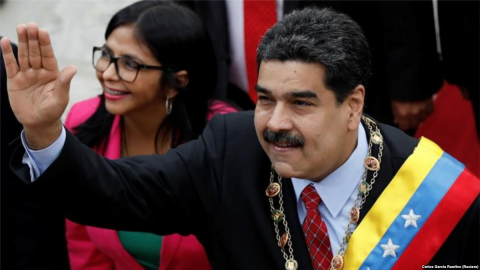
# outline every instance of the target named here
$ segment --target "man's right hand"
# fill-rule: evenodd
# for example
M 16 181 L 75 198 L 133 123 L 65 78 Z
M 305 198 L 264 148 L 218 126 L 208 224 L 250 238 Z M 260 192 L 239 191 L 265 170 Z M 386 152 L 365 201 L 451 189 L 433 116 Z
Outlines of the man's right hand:
M 18 43 L 18 65 L 8 38 L 4 38 L 0 41 L 7 73 L 7 84 L 9 99 L 12 109 L 18 120 L 24 126 L 28 147 L 33 150 L 46 148 L 58 138 L 61 132 L 62 126 L 60 119 L 68 104 L 70 83 L 77 70 L 74 66 L 68 66 L 60 72 L 54 54 L 48 32 L 44 30 L 39 30 L 37 24 L 31 23 L 27 25 L 22 24 L 17 27 Z

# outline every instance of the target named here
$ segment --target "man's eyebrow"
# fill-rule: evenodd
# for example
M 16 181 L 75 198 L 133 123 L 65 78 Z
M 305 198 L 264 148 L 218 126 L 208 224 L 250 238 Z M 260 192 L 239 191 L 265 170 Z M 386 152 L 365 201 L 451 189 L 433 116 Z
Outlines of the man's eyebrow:
M 314 91 L 310 90 L 293 90 L 295 91 L 285 94 L 288 96 L 290 96 L 296 98 L 301 98 L 318 99 L 318 97 L 316 93 Z M 256 84 L 255 89 L 258 93 L 262 93 L 268 95 L 272 95 L 272 91 L 269 90 L 259 85 L 257 85 Z
M 271 91 L 257 84 L 255 87 L 255 89 L 258 93 L 262 93 L 267 95 L 271 95 Z
M 307 98 L 318 99 L 318 97 L 316 93 L 314 91 L 310 90 L 299 90 L 295 91 L 288 94 L 290 95 L 297 98 Z

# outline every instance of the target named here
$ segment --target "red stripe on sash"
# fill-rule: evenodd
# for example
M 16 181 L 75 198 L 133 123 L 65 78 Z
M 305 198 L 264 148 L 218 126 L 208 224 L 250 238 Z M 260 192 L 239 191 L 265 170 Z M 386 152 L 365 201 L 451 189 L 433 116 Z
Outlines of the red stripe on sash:
M 411 242 L 391 270 L 417 269 L 423 265 L 427 265 L 446 240 L 457 224 L 480 192 L 480 181 L 469 171 L 466 168 L 460 175 L 425 223 L 422 228 Z

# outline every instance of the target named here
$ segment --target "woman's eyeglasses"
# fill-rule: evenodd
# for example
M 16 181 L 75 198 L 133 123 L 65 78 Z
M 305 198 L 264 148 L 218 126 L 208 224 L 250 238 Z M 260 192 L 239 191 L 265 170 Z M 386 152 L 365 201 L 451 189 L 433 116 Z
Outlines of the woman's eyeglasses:
M 172 70 L 162 66 L 152 66 L 148 65 L 140 64 L 133 60 L 125 57 L 115 57 L 110 54 L 104 47 L 93 47 L 93 54 L 92 59 L 94 68 L 100 72 L 104 72 L 111 64 L 113 62 L 115 66 L 115 70 L 122 81 L 131 82 L 135 81 L 137 76 L 140 69 L 168 70 Z

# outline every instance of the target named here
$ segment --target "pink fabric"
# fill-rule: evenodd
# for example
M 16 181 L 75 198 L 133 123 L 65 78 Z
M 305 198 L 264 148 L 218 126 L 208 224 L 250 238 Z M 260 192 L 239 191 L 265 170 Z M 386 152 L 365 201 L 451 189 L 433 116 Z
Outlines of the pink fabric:
M 123 247 L 118 237 L 117 231 L 81 225 L 70 221 L 66 219 L 66 235 L 70 261 L 71 270 L 145 270 Z M 159 270 L 185 270 L 190 269 L 207 270 L 211 269 L 203 247 L 198 241 L 195 236 L 189 236 L 185 237 L 175 234 L 173 235 L 164 236 L 160 253 L 160 266 Z M 65 121 L 65 126 L 70 130 L 75 127 L 84 122 L 94 113 L 101 99 L 97 97 L 75 104 L 71 109 Z M 120 157 L 121 134 L 120 129 L 120 116 L 116 116 L 114 120 L 105 154 L 105 158 L 116 159 Z M 222 113 L 235 112 L 236 110 L 224 102 L 218 101 L 214 101 L 211 105 L 211 113 L 207 116 L 209 120 L 215 113 Z

